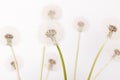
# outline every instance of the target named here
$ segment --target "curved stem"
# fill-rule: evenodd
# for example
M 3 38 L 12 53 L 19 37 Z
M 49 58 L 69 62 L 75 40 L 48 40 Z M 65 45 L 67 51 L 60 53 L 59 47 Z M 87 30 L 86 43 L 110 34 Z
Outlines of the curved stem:
M 105 38 L 105 40 L 101 47 L 100 48 L 95 58 L 91 68 L 89 73 L 88 80 L 91 80 L 91 78 L 94 68 L 99 57 L 102 51 L 108 40 L 108 38 Z
M 77 69 L 78 61 L 79 52 L 80 42 L 80 33 L 78 33 L 78 40 L 76 53 L 75 63 L 74 72 L 74 79 L 72 80 L 76 80 Z
M 66 69 L 63 57 L 61 50 L 58 44 L 56 44 L 56 46 L 58 50 L 62 64 L 63 71 L 64 75 L 64 80 L 67 80 L 67 76 Z
M 44 47 L 43 46 L 43 51 L 41 63 L 41 69 L 40 80 L 42 80 L 43 74 L 44 61 L 46 48 Z
M 48 80 L 49 75 L 50 71 L 49 69 L 45 78 L 45 80 Z
M 16 71 L 18 79 L 19 80 L 21 80 L 19 69 L 17 61 L 14 50 L 12 46 L 10 46 L 14 60 L 15 64 Z
M 115 58 L 112 57 L 102 68 L 98 71 L 94 78 L 94 80 L 96 80 L 97 77 L 106 69 L 113 60 Z

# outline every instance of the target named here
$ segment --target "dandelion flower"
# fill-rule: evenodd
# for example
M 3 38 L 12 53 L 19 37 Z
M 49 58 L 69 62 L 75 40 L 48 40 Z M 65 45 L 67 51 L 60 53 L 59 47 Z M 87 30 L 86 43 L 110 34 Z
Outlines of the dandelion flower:
M 61 66 L 60 68 L 61 65 L 60 64 L 59 56 L 57 55 L 53 52 L 50 52 L 46 54 L 45 61 L 45 65 L 48 71 L 47 72 L 45 78 L 45 80 L 47 80 L 51 71 L 56 71 L 60 70 Z
M 0 44 L 7 45 L 12 45 L 10 44 L 14 45 L 17 45 L 19 43 L 20 37 L 19 33 L 15 28 L 11 27 L 4 27 L 0 29 Z
M 5 66 L 8 71 L 15 71 L 16 70 L 14 58 L 11 56 L 10 56 L 6 59 L 5 64 Z M 17 56 L 17 61 L 19 69 L 22 69 L 23 67 L 23 63 L 24 65 L 23 60 L 20 56 Z
M 78 32 L 82 32 L 87 30 L 88 26 L 88 23 L 85 18 L 79 17 L 77 18 L 76 18 L 73 24 L 73 28 L 74 26 L 75 28 Z
M 47 22 L 42 25 L 41 26 L 40 30 L 39 31 L 39 35 L 41 42 L 45 44 L 45 45 L 49 45 L 54 44 L 57 42 L 58 43 L 63 39 L 63 35 L 64 33 L 62 28 L 59 23 L 52 21 L 48 22 Z
M 62 12 L 61 10 L 58 6 L 52 5 L 48 6 L 46 6 L 43 11 L 43 17 L 46 19 L 56 20 L 61 18 Z
M 106 56 L 108 56 L 114 59 L 115 61 L 119 61 L 120 59 L 120 53 L 119 55 L 120 50 L 120 46 L 119 41 L 114 41 L 116 42 L 112 42 L 109 46 L 109 47 L 106 51 L 105 57 Z
M 45 61 L 45 65 L 47 69 L 51 71 L 55 71 L 59 70 L 61 65 L 60 64 L 60 60 L 58 59 L 60 59 L 58 55 L 54 52 L 48 52 L 50 53 L 46 53 Z
M 102 28 L 103 28 L 102 31 L 104 31 L 105 33 L 107 33 L 108 38 L 113 39 L 113 40 L 118 40 L 120 36 L 119 34 L 120 34 L 120 29 L 119 29 L 120 28 L 120 19 L 117 18 L 106 18 L 106 19 L 104 19 L 103 24 L 101 26 L 102 26 Z M 103 29 L 105 29 L 103 30 Z

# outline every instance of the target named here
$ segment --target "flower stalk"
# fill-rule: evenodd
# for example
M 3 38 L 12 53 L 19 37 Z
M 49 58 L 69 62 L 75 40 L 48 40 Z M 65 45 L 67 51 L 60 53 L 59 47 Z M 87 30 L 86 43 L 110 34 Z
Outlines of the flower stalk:
M 77 47 L 76 54 L 75 63 L 74 72 L 74 76 L 73 80 L 76 80 L 77 69 L 78 63 L 79 49 L 80 47 L 80 32 L 78 32 L 78 38 Z
M 14 50 L 12 46 L 10 46 L 14 60 L 15 67 L 18 79 L 19 80 L 21 80 L 19 69 L 17 61 Z
M 91 80 L 91 77 L 94 69 L 97 61 L 102 51 L 106 44 L 108 40 L 108 36 L 106 39 L 105 37 L 105 40 L 99 50 L 95 58 L 91 68 L 88 76 L 88 80 Z
M 102 68 L 98 71 L 94 78 L 94 80 L 96 80 L 97 77 L 107 68 L 112 61 L 113 61 L 114 57 L 112 57 Z
M 44 45 L 43 50 L 43 51 L 41 63 L 41 69 L 40 80 L 42 80 L 43 74 L 44 61 L 46 48 Z
M 67 80 L 67 74 L 65 65 L 62 53 L 60 48 L 58 44 L 56 42 L 56 46 L 59 53 L 62 65 L 64 77 L 64 80 Z

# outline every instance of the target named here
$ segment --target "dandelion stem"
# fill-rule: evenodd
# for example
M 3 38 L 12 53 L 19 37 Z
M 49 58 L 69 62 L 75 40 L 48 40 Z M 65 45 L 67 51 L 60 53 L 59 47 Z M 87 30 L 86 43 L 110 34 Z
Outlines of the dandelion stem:
M 105 37 L 105 40 L 101 47 L 100 48 L 95 58 L 91 68 L 89 73 L 88 80 L 91 80 L 91 78 L 94 68 L 99 57 L 102 51 L 108 40 L 108 36 L 106 39 Z
M 78 61 L 79 52 L 80 42 L 80 31 L 78 34 L 78 40 L 76 53 L 75 63 L 74 72 L 74 79 L 72 80 L 76 80 L 77 69 Z
M 106 69 L 113 60 L 115 58 L 112 57 L 102 68 L 98 71 L 94 78 L 94 80 L 96 80 L 97 77 Z
M 58 50 L 62 64 L 63 71 L 64 75 L 64 80 L 67 80 L 67 76 L 66 69 L 63 57 L 61 50 L 58 44 L 56 42 L 56 46 Z
M 21 80 L 19 69 L 17 61 L 14 50 L 12 46 L 10 46 L 14 60 L 16 71 L 18 79 L 19 80 Z
M 45 80 L 49 80 L 48 79 L 50 71 L 49 69 L 46 75 Z
M 42 80 L 43 74 L 44 61 L 45 55 L 46 47 L 43 47 L 43 51 L 41 63 L 41 69 L 40 80 Z

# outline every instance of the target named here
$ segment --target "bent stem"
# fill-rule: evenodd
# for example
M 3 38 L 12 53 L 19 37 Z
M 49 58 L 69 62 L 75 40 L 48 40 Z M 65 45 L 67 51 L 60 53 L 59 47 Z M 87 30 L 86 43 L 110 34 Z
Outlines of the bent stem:
M 44 45 L 43 50 L 43 51 L 41 63 L 41 69 L 40 80 L 42 80 L 43 74 L 44 61 L 46 48 Z
M 115 58 L 112 57 L 102 68 L 98 71 L 94 78 L 94 80 L 96 80 L 97 77 L 106 69 L 113 60 Z
M 15 64 L 16 71 L 18 79 L 19 80 L 21 80 L 19 69 L 17 61 L 14 50 L 12 46 L 10 46 L 14 60 Z
M 75 63 L 74 72 L 74 76 L 73 80 L 76 80 L 77 69 L 78 61 L 79 52 L 80 42 L 80 31 L 78 34 L 78 40 L 76 53 Z
M 59 53 L 62 64 L 63 71 L 64 75 L 64 80 L 67 80 L 67 76 L 66 69 L 63 57 L 61 50 L 58 44 L 56 42 L 56 46 Z
M 94 68 L 99 57 L 102 51 L 108 40 L 108 36 L 106 39 L 105 37 L 105 40 L 101 47 L 100 48 L 95 58 L 91 68 L 89 73 L 88 80 L 91 80 L 91 78 Z

